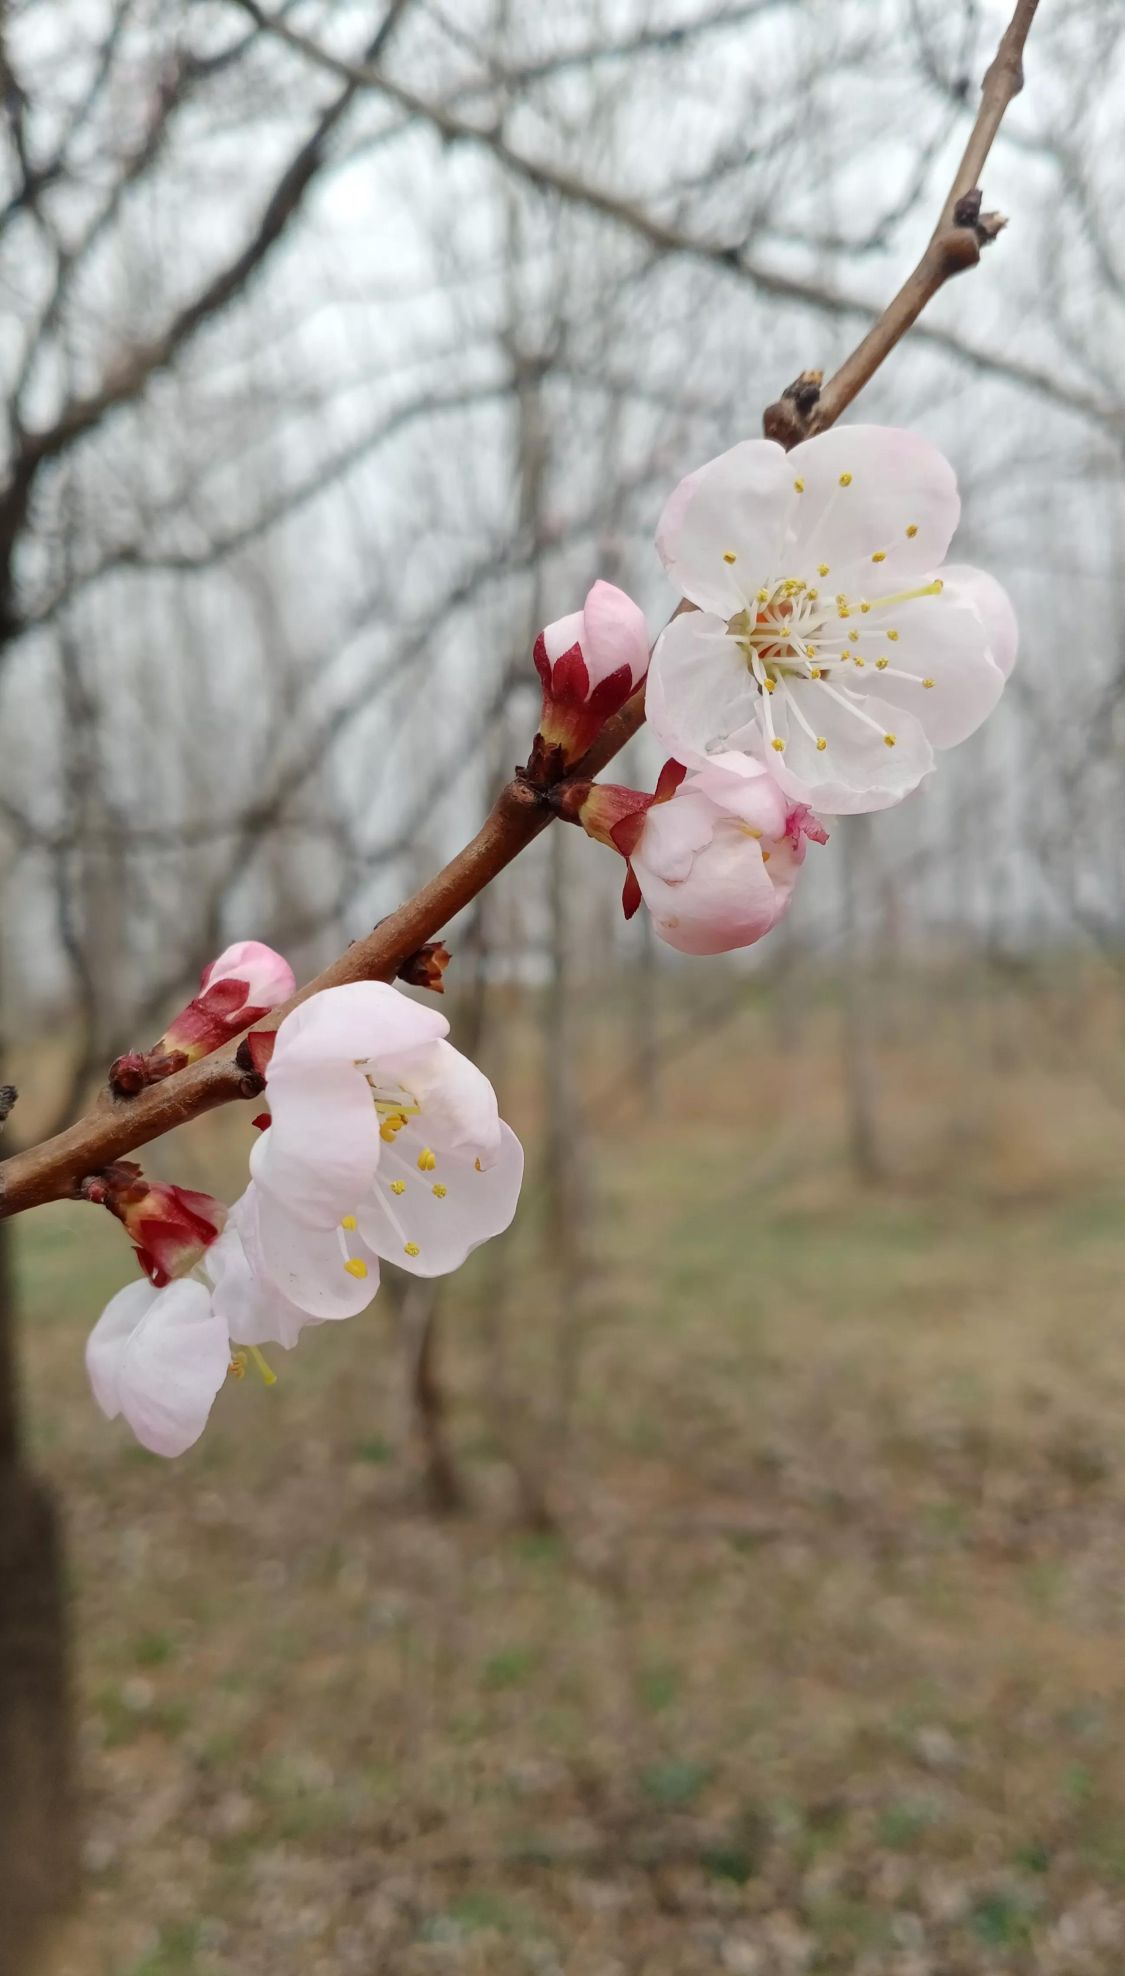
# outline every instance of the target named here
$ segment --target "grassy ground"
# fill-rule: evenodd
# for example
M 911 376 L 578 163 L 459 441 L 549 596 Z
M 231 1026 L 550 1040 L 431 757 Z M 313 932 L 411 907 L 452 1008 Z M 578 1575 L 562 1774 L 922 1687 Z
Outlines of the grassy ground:
M 1125 1257 L 1115 1031 L 1107 1016 L 1094 1071 L 1076 1073 L 1072 1010 L 1044 1003 L 1021 1032 L 1003 1006 L 978 1019 L 946 999 L 887 1026 L 879 1044 L 885 1181 L 862 1189 L 848 1174 L 832 1013 L 813 1015 L 794 1054 L 753 1009 L 672 1063 L 653 1118 L 619 1104 L 611 1051 L 590 1067 L 594 1268 L 579 1336 L 540 1257 L 533 1198 L 500 1265 L 495 1247 L 455 1280 L 442 1313 L 454 1441 L 473 1507 L 445 1522 L 427 1515 L 402 1430 L 401 1378 L 387 1298 L 356 1322 L 310 1334 L 275 1386 L 229 1384 L 203 1444 L 175 1467 L 145 1456 L 93 1411 L 80 1367 L 83 1335 L 102 1298 L 127 1276 L 125 1246 L 107 1216 L 60 1206 L 20 1226 L 36 1457 L 67 1503 L 79 1652 L 88 1875 L 84 1907 L 59 1940 L 49 1976 L 443 1976 L 684 1976 L 822 1971 L 937 1976 L 971 1972 L 1119 1973 L 1125 1965 Z M 545 1482 L 553 1527 L 521 1519 L 513 1457 Z M 211 1138 L 178 1176 L 191 1181 L 233 1149 Z M 578 1364 L 568 1431 L 558 1401 Z

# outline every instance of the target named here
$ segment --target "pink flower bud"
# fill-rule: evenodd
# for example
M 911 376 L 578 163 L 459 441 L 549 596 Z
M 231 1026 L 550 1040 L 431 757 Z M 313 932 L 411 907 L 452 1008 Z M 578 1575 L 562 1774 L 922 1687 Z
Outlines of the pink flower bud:
M 622 590 L 600 579 L 592 587 L 582 609 L 550 624 L 537 637 L 532 655 L 544 691 L 539 730 L 527 773 L 539 786 L 555 780 L 586 753 L 607 720 L 618 712 L 647 675 L 649 647 L 643 612 Z
M 80 1190 L 83 1198 L 106 1207 L 122 1223 L 134 1244 L 140 1266 L 157 1288 L 191 1271 L 222 1230 L 227 1218 L 227 1208 L 213 1196 L 173 1185 L 149 1182 L 136 1162 L 120 1161 L 83 1180 Z
M 233 944 L 202 971 L 199 993 L 171 1023 L 155 1049 L 169 1054 L 180 1051 L 189 1062 L 204 1056 L 291 996 L 295 989 L 295 977 L 288 963 L 272 949 L 256 940 Z

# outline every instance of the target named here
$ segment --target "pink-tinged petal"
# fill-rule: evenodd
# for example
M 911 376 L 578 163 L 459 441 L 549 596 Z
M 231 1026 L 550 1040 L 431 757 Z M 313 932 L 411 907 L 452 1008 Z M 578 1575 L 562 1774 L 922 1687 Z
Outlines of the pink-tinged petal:
M 696 854 L 685 877 L 671 883 L 639 854 L 633 864 L 657 937 L 680 952 L 704 956 L 733 950 L 753 944 L 772 928 L 778 913 L 778 902 L 760 841 L 748 835 L 744 826 L 716 811 L 710 842 Z M 667 806 L 668 812 L 693 800 L 683 796 Z
M 127 1285 L 109 1301 L 88 1338 L 85 1357 L 88 1376 L 97 1404 L 109 1419 L 115 1418 L 120 1411 L 119 1384 L 121 1366 L 127 1342 L 160 1293 L 144 1278 Z
M 345 1231 L 338 1225 L 313 1227 L 296 1219 L 284 1205 L 262 1189 L 250 1187 L 239 1229 L 250 1269 L 260 1282 L 277 1290 L 285 1303 L 319 1321 L 350 1318 L 366 1308 L 376 1294 L 379 1282 L 377 1261 L 355 1230 Z M 259 1343 L 259 1338 L 246 1336 L 246 1329 L 270 1320 L 265 1296 L 241 1316 L 232 1315 L 232 1329 L 245 1343 Z M 295 1330 L 285 1310 L 279 1305 L 274 1312 L 277 1341 L 287 1345 Z M 363 1272 L 346 1268 L 349 1259 L 364 1264 Z M 231 1288 L 228 1281 L 222 1296 L 225 1304 Z
M 210 1294 L 203 1285 L 191 1279 L 179 1279 L 160 1291 L 124 1346 L 116 1389 L 120 1410 L 139 1442 L 152 1452 L 171 1458 L 182 1454 L 198 1439 L 206 1424 L 215 1397 L 226 1376 L 230 1359 L 230 1338 L 224 1321 L 214 1313 Z
M 201 979 L 201 991 L 230 979 L 242 981 L 247 989 L 243 999 L 266 1012 L 288 999 L 295 992 L 296 982 L 293 971 L 284 957 L 263 943 L 251 940 L 234 943 L 204 970 Z
M 891 708 L 873 694 L 855 694 L 838 687 L 846 703 L 842 705 L 816 682 L 808 681 L 791 687 L 800 709 L 812 730 L 811 738 L 790 713 L 786 699 L 777 693 L 770 704 L 777 736 L 785 742 L 783 753 L 773 750 L 757 721 L 736 738 L 749 753 L 765 764 L 785 795 L 826 815 L 860 813 L 893 807 L 915 788 L 934 765 L 933 752 L 917 719 L 907 711 Z M 894 746 L 886 745 L 884 733 L 894 734 Z M 823 751 L 816 747 L 817 736 L 828 743 Z M 873 727 L 857 716 L 862 713 L 875 723 Z
M 744 441 L 688 476 L 671 495 L 658 524 L 656 544 L 666 570 L 683 595 L 707 612 L 717 612 L 727 619 L 743 608 L 758 586 L 776 571 L 788 519 L 792 482 L 783 450 L 770 440 Z
M 270 1074 L 270 1084 L 280 1069 L 300 1065 L 315 1069 L 343 1062 L 359 1062 L 384 1052 L 408 1049 L 448 1034 L 447 1018 L 432 1009 L 416 1003 L 387 983 L 355 982 L 324 990 L 299 1005 L 279 1026 Z
M 766 768 L 742 755 L 723 754 L 714 758 L 707 768 L 692 774 L 684 786 L 685 792 L 697 791 L 709 797 L 712 802 L 758 831 L 763 837 L 778 838 L 784 835 L 787 818 L 786 798 Z
M 797 575 L 822 587 L 863 595 L 898 587 L 898 579 L 935 569 L 942 562 L 959 519 L 960 504 L 954 471 L 938 449 L 919 434 L 893 426 L 836 427 L 801 444 L 788 455 L 788 471 L 804 485 L 793 510 L 779 574 Z M 828 576 L 817 577 L 820 564 L 829 566 Z
M 690 768 L 705 765 L 710 755 L 728 746 L 731 735 L 754 717 L 760 696 L 737 641 L 727 635 L 725 621 L 704 613 L 683 613 L 668 624 L 656 645 L 646 687 L 646 710 L 649 724 L 670 753 Z
M 501 1137 L 495 1089 L 481 1071 L 468 1059 L 447 1042 L 441 1041 L 381 1062 L 380 1071 L 390 1085 L 400 1086 L 412 1096 L 421 1110 L 390 1144 L 401 1150 L 416 1145 L 419 1151 L 426 1147 L 466 1153 L 486 1166 L 496 1157 Z M 384 1150 L 384 1164 L 389 1156 L 389 1147 Z
M 252 1187 L 232 1211 L 232 1224 L 208 1257 L 208 1270 L 214 1284 L 213 1307 L 226 1323 L 232 1338 L 244 1345 L 276 1344 L 290 1350 L 297 1344 L 302 1329 L 321 1320 L 288 1299 L 277 1286 L 253 1269 L 238 1230 L 254 1215 Z M 367 1279 L 358 1279 L 353 1301 L 361 1294 L 360 1281 L 369 1301 L 379 1285 L 378 1262 L 353 1231 L 346 1236 L 348 1253 L 365 1261 Z M 333 1310 L 332 1316 L 355 1315 L 353 1310 Z M 344 1259 L 337 1242 L 333 1266 Z
M 1018 622 L 1009 595 L 990 574 L 970 566 L 945 564 L 939 572 L 944 584 L 943 597 L 950 602 L 967 604 L 979 613 L 985 626 L 989 654 L 1006 680 L 1010 675 L 1018 652 Z
M 461 1266 L 471 1251 L 510 1226 L 518 1201 L 524 1165 L 521 1144 L 509 1127 L 501 1121 L 497 1147 L 491 1165 L 478 1167 L 468 1152 L 442 1150 L 422 1169 L 408 1157 L 403 1134 L 398 1135 L 374 1192 L 359 1210 L 359 1228 L 367 1243 L 386 1260 L 418 1276 L 431 1277 L 447 1273 Z
M 972 734 L 996 706 L 1004 685 L 1004 675 L 990 655 L 987 629 L 981 614 L 968 601 L 955 601 L 956 592 L 944 592 L 891 615 L 900 636 L 892 643 L 881 639 L 879 619 L 873 612 L 863 646 L 869 654 L 862 678 L 880 700 L 916 718 L 932 747 L 944 749 L 958 744 Z M 889 660 L 885 669 L 879 669 L 874 654 Z
M 722 814 L 704 793 L 684 791 L 664 804 L 653 806 L 646 815 L 642 832 L 631 855 L 643 892 L 647 873 L 673 883 L 684 880 L 691 871 L 696 855 L 709 844 Z
M 552 666 L 567 652 L 576 647 L 582 649 L 584 626 L 584 615 L 581 610 L 569 614 L 545 627 L 540 635 L 547 659 Z
M 623 667 L 628 669 L 632 686 L 638 685 L 648 669 L 649 641 L 644 615 L 637 604 L 622 590 L 603 580 L 597 580 L 588 594 L 583 611 L 584 623 L 583 648 L 592 689 Z
M 324 1064 L 318 1069 L 286 1064 L 268 1079 L 272 1123 L 250 1150 L 250 1167 L 253 1179 L 281 1205 L 284 1212 L 305 1224 L 333 1226 L 373 1181 L 380 1155 L 379 1120 L 365 1076 L 351 1064 Z

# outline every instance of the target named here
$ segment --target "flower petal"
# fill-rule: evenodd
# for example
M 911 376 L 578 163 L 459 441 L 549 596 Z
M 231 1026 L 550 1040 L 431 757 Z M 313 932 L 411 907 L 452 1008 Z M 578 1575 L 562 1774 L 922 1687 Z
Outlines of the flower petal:
M 1009 595 L 989 573 L 969 566 L 945 564 L 940 571 L 945 587 L 943 594 L 950 602 L 965 603 L 976 609 L 984 621 L 990 656 L 1006 679 L 1010 676 L 1018 651 L 1018 622 Z
M 469 1151 L 438 1151 L 433 1165 L 420 1169 L 405 1131 L 397 1136 L 372 1195 L 359 1207 L 359 1229 L 367 1243 L 387 1260 L 418 1276 L 431 1277 L 458 1269 L 472 1250 L 508 1227 L 514 1216 L 523 1175 L 523 1151 L 517 1136 L 501 1121 L 498 1146 L 492 1164 L 479 1171 Z M 392 1182 L 403 1189 L 394 1193 Z
M 816 681 L 800 681 L 789 688 L 812 731 L 812 739 L 790 712 L 787 698 L 777 693 L 770 705 L 777 736 L 785 742 L 784 752 L 774 751 L 758 721 L 732 739 L 767 766 L 786 795 L 827 815 L 874 811 L 893 806 L 914 789 L 933 765 L 933 753 L 920 725 L 910 713 L 890 708 L 873 694 L 859 695 L 839 688 L 844 705 Z M 894 746 L 887 746 L 883 733 L 894 733 Z M 828 743 L 823 751 L 816 747 L 817 736 Z M 869 715 L 874 727 L 858 715 Z
M 285 1207 L 285 1212 L 307 1224 L 334 1225 L 372 1183 L 380 1158 L 378 1118 L 365 1076 L 350 1062 L 319 1067 L 284 1064 L 278 1076 L 270 1075 L 268 1089 L 272 1122 L 250 1150 L 250 1169 L 255 1182 Z
M 87 1340 L 85 1357 L 88 1376 L 97 1404 L 109 1419 L 115 1418 L 121 1410 L 118 1390 L 121 1366 L 128 1340 L 160 1294 L 146 1278 L 130 1283 L 110 1299 Z
M 180 1278 L 161 1290 L 127 1342 L 118 1371 L 118 1398 L 120 1409 L 139 1442 L 153 1452 L 170 1458 L 185 1452 L 203 1433 L 215 1396 L 225 1380 L 230 1360 L 230 1340 L 225 1322 L 213 1310 L 210 1293 L 200 1282 Z
M 291 1306 L 317 1320 L 345 1319 L 356 1315 L 371 1302 L 379 1287 L 378 1259 L 353 1230 L 343 1234 L 338 1219 L 329 1226 L 312 1226 L 298 1219 L 271 1194 L 254 1186 L 248 1189 L 240 1231 L 250 1269 L 261 1282 L 279 1292 L 282 1303 L 272 1307 L 265 1295 L 253 1301 L 244 1314 L 230 1313 L 233 1333 L 247 1344 L 261 1341 L 246 1334 L 272 1324 L 278 1342 L 289 1345 L 299 1328 L 283 1305 Z M 237 1291 L 229 1281 L 221 1294 L 224 1308 Z M 347 1268 L 349 1259 L 364 1264 L 363 1274 Z
M 446 1041 L 434 1042 L 416 1050 L 379 1060 L 379 1076 L 411 1093 L 420 1108 L 420 1114 L 393 1143 L 412 1143 L 416 1137 L 420 1145 L 465 1153 L 488 1166 L 499 1150 L 500 1126 L 496 1096 L 491 1083 L 475 1065 Z
M 686 788 L 667 802 L 654 805 L 646 814 L 641 831 L 631 855 L 644 888 L 641 865 L 656 878 L 672 883 L 687 879 L 696 856 L 708 845 L 723 814 L 702 790 L 691 791 Z
M 299 1005 L 280 1024 L 268 1078 L 270 1085 L 279 1070 L 300 1066 L 320 1070 L 342 1063 L 354 1063 L 392 1051 L 406 1050 L 447 1034 L 449 1025 L 443 1014 L 419 1004 L 385 982 L 355 982 L 323 990 Z
M 603 580 L 597 580 L 588 594 L 583 611 L 584 629 L 582 643 L 592 689 L 619 669 L 628 666 L 634 687 L 644 677 L 649 661 L 649 643 L 645 617 L 637 604 L 621 589 Z
M 804 486 L 794 509 L 778 575 L 797 575 L 815 583 L 820 564 L 828 564 L 830 573 L 819 582 L 848 592 L 855 587 L 867 594 L 867 583 L 857 582 L 863 570 L 884 589 L 899 587 L 888 579 L 933 571 L 942 562 L 959 519 L 960 503 L 954 471 L 937 447 L 917 433 L 893 426 L 839 426 L 800 444 L 788 455 L 788 466 Z
M 967 601 L 957 601 L 943 589 L 942 594 L 893 615 L 900 636 L 893 644 L 880 639 L 879 619 L 873 612 L 863 645 L 868 654 L 862 678 L 883 702 L 904 710 L 917 720 L 932 746 L 943 749 L 959 744 L 974 732 L 995 707 L 1004 687 L 1004 675 L 989 653 L 988 630 L 980 612 Z M 875 653 L 889 661 L 885 671 L 872 661 Z M 859 674 L 848 683 L 857 691 Z
M 632 863 L 657 936 L 674 949 L 689 954 L 717 954 L 750 945 L 771 929 L 779 907 L 759 839 L 749 836 L 746 827 L 716 810 L 709 843 L 693 858 L 688 873 L 678 881 L 670 882 L 637 854 Z M 678 798 L 666 807 L 672 811 Z
M 753 718 L 760 696 L 736 640 L 726 634 L 726 621 L 708 613 L 690 612 L 674 618 L 661 635 L 654 652 L 646 689 L 646 711 L 649 725 L 675 758 L 690 768 L 705 766 L 711 754 L 728 746 L 730 735 Z
M 743 608 L 749 596 L 776 569 L 792 496 L 792 480 L 783 450 L 771 440 L 744 441 L 685 477 L 668 500 L 657 528 L 656 545 L 667 572 L 682 592 L 704 611 L 720 613 L 726 620 Z
M 713 803 L 759 831 L 763 837 L 780 839 L 784 836 L 788 807 L 780 788 L 765 766 L 743 754 L 726 752 L 713 756 L 707 767 L 692 774 L 683 785 L 682 795 L 696 790 L 707 795 Z

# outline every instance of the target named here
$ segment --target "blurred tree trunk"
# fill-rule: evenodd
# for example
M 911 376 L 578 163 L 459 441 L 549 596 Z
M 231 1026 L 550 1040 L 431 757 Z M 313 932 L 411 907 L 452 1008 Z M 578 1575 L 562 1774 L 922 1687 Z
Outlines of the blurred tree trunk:
M 20 1400 L 16 1364 L 16 1289 L 11 1224 L 0 1222 L 0 1780 L 0 1976 L 22 1976 L 37 1932 L 73 1898 L 77 1882 L 77 1825 L 73 1791 L 73 1742 L 68 1676 L 68 1626 L 63 1584 L 62 1532 L 52 1492 L 28 1472 L 21 1455 Z

